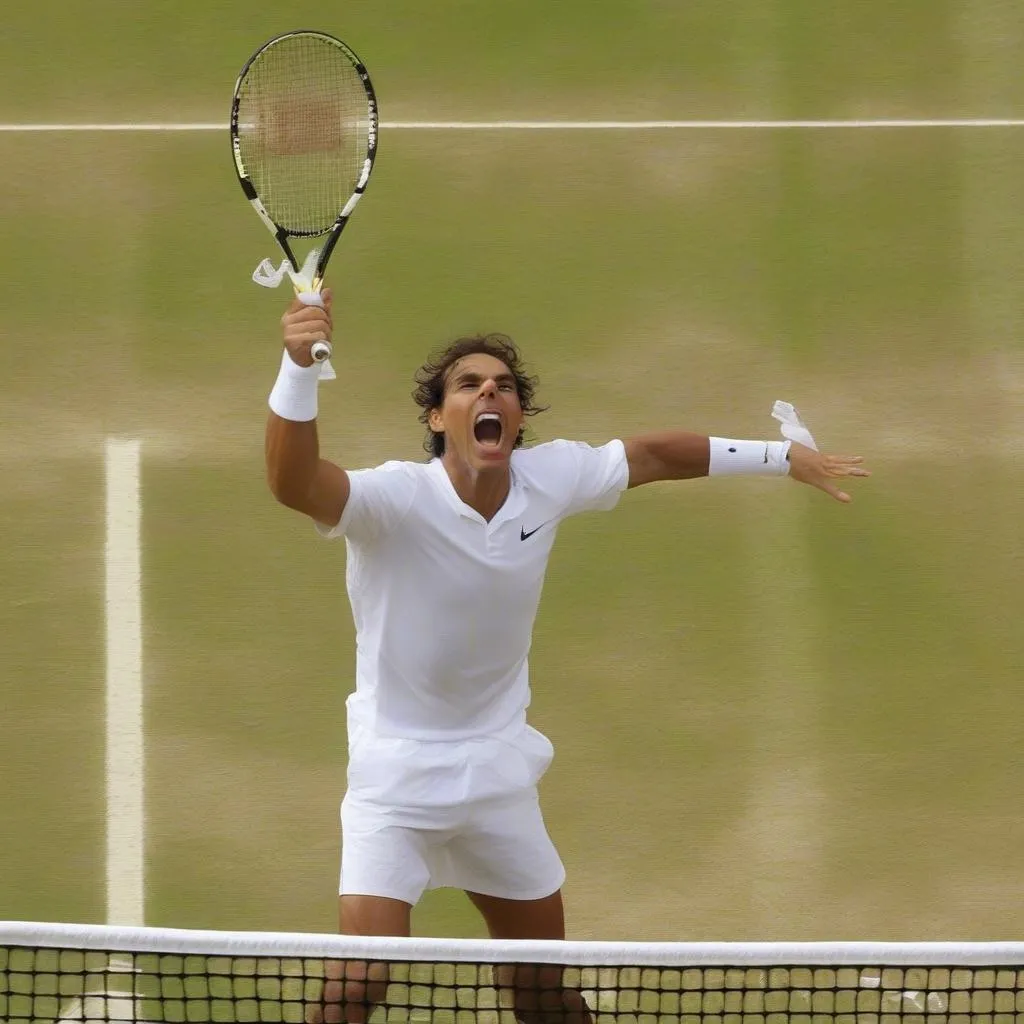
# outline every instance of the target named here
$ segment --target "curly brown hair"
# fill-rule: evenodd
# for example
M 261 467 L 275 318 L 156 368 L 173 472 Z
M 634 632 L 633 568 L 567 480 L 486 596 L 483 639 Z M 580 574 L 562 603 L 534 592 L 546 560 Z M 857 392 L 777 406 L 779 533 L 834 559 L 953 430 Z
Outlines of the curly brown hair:
M 539 383 L 538 378 L 527 373 L 519 350 L 511 338 L 499 332 L 460 338 L 433 355 L 415 374 L 416 387 L 411 396 L 421 410 L 419 420 L 428 428 L 423 448 L 433 457 L 442 457 L 445 451 L 445 435 L 429 428 L 429 413 L 443 405 L 445 384 L 451 367 L 462 358 L 475 354 L 487 354 L 503 362 L 514 378 L 521 407 L 525 416 L 534 416 L 547 408 L 535 404 L 535 392 Z M 521 428 L 513 447 L 519 448 L 524 442 L 525 428 Z

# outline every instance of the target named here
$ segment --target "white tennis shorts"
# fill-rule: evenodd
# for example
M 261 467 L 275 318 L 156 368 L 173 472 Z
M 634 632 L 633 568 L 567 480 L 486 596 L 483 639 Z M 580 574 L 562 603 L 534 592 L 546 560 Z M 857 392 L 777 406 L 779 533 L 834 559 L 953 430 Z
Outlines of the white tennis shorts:
M 421 741 L 377 737 L 350 725 L 349 786 L 341 806 L 342 847 L 340 893 L 385 896 L 416 905 L 426 889 L 452 887 L 503 898 L 529 900 L 546 897 L 563 886 L 565 869 L 543 822 L 536 785 L 553 758 L 552 745 L 542 734 L 525 725 L 506 735 L 453 742 Z

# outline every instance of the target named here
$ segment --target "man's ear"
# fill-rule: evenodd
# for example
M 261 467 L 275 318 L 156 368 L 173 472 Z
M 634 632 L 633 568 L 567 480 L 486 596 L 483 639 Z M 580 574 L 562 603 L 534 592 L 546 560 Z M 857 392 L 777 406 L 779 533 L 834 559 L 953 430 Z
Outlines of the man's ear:
M 443 433 L 444 429 L 443 422 L 443 416 L 440 408 L 435 408 L 430 410 L 428 418 L 428 425 L 431 430 L 436 433 Z

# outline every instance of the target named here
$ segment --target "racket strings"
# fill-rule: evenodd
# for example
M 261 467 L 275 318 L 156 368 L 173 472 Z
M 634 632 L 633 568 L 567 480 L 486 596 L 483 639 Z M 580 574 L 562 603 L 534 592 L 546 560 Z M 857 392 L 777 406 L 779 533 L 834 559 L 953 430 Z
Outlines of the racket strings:
M 369 102 L 360 74 L 343 50 L 320 36 L 297 36 L 284 39 L 267 49 L 252 63 L 241 86 L 239 108 L 239 142 L 242 162 L 269 216 L 292 235 L 318 235 L 328 232 L 359 182 L 367 157 L 370 122 Z

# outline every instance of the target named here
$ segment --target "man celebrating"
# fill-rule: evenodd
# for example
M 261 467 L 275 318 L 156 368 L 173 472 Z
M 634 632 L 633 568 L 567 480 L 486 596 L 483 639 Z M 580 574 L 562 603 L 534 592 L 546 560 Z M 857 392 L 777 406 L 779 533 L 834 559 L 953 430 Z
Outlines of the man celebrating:
M 429 462 L 388 462 L 374 469 L 347 471 L 319 457 L 316 423 L 318 370 L 310 346 L 331 336 L 331 296 L 324 291 L 324 309 L 294 301 L 282 318 L 285 352 L 270 402 L 265 451 L 269 483 L 276 500 L 311 517 L 323 535 L 347 540 L 347 583 L 357 635 L 356 690 L 347 700 L 349 743 L 348 787 L 342 805 L 341 932 L 365 935 L 409 935 L 412 908 L 428 887 L 464 888 L 495 938 L 564 939 L 561 891 L 565 872 L 542 819 L 536 788 L 553 755 L 551 744 L 525 721 L 530 696 L 527 656 L 547 563 L 559 522 L 578 512 L 613 508 L 624 490 L 652 482 L 734 474 L 788 475 L 845 503 L 851 499 L 838 485 L 841 478 L 869 476 L 858 457 L 827 456 L 798 443 L 730 440 L 670 430 L 594 446 L 563 440 L 522 448 L 525 418 L 535 413 L 535 380 L 525 373 L 516 346 L 501 334 L 460 339 L 419 371 L 415 395 L 428 435 Z M 351 983 L 335 997 L 349 1005 L 337 1019 L 360 1020 Z

